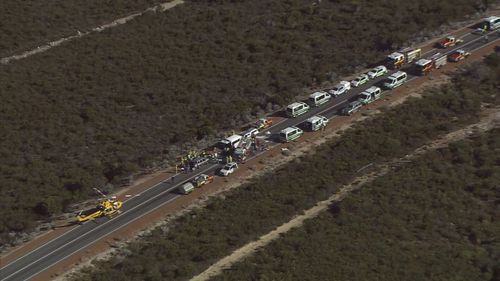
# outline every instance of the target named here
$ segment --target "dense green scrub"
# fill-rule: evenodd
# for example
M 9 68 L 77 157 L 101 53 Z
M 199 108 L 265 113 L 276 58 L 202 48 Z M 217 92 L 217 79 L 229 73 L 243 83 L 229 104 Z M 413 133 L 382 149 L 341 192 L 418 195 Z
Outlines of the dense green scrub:
M 414 162 L 384 176 L 351 195 L 317 218 L 307 221 L 303 227 L 293 230 L 271 244 L 257 254 L 237 264 L 212 280 L 412 280 L 462 280 L 489 281 L 500 280 L 500 207 L 500 129 L 495 129 L 470 139 L 453 143 L 449 147 L 430 152 Z
M 3 57 L 31 49 L 62 37 L 76 34 L 78 29 L 82 31 L 111 21 L 119 17 L 125 16 L 131 13 L 140 11 L 162 1 L 158 0 L 87 0 L 83 1 L 75 0 L 46 0 L 42 1 L 36 0 L 2 0 L 0 5 L 1 9 L 0 24 L 0 57 Z
M 347 182 L 357 175 L 357 170 L 365 165 L 403 156 L 436 137 L 453 129 L 475 121 L 482 101 L 500 104 L 497 76 L 500 72 L 500 57 L 496 55 L 487 59 L 490 66 L 478 65 L 472 71 L 457 77 L 452 84 L 448 85 L 421 99 L 414 99 L 375 118 L 364 122 L 345 132 L 340 138 L 319 147 L 313 155 L 302 157 L 272 173 L 263 176 L 210 202 L 206 208 L 198 209 L 187 215 L 183 216 L 166 231 L 160 228 L 155 229 L 150 236 L 130 245 L 124 252 L 124 257 L 113 258 L 109 261 L 97 263 L 95 269 L 77 278 L 79 280 L 183 280 L 200 272 L 218 259 L 227 255 L 233 250 L 273 229 L 298 213 L 333 194 L 342 184 Z
M 68 43 L 44 53 L 0 67 L 0 97 L 2 101 L 0 116 L 0 179 L 2 186 L 0 201 L 6 210 L 0 218 L 0 233 L 28 230 L 36 219 L 42 219 L 62 211 L 70 204 L 94 195 L 92 188 L 109 182 L 116 184 L 141 169 L 165 165 L 165 159 L 176 154 L 183 143 L 195 142 L 249 120 L 249 115 L 286 103 L 302 92 L 304 87 L 350 72 L 357 67 L 378 61 L 392 48 L 411 38 L 423 29 L 430 29 L 478 10 L 479 6 L 473 0 L 421 1 L 323 1 L 316 5 L 309 0 L 251 0 L 245 1 L 197 1 L 181 5 L 164 13 L 151 13 L 130 23 Z

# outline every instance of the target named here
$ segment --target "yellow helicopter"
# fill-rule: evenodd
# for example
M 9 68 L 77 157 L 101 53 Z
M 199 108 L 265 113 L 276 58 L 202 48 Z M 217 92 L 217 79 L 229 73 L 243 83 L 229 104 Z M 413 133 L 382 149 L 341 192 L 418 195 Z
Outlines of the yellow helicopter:
M 100 200 L 99 204 L 95 207 L 90 209 L 80 211 L 77 215 L 76 219 L 78 223 L 82 223 L 87 221 L 96 219 L 97 218 L 107 216 L 105 217 L 111 218 L 120 213 L 119 209 L 123 206 L 123 201 L 117 200 L 115 196 L 109 198 L 105 195 L 98 189 L 94 188 L 104 199 Z

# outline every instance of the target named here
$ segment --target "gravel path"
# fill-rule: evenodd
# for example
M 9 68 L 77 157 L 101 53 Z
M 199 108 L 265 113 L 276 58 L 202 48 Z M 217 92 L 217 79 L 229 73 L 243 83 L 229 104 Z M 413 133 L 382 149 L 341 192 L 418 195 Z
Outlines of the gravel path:
M 211 266 L 205 271 L 191 279 L 191 281 L 205 281 L 219 274 L 224 270 L 229 268 L 235 263 L 254 253 L 260 248 L 264 247 L 272 241 L 294 228 L 299 227 L 303 224 L 305 220 L 311 219 L 317 216 L 328 208 L 332 203 L 341 201 L 353 191 L 359 189 L 365 185 L 371 183 L 377 178 L 383 176 L 393 169 L 404 164 L 411 161 L 429 151 L 435 150 L 439 148 L 445 147 L 450 143 L 463 139 L 469 136 L 469 135 L 487 131 L 495 127 L 500 127 L 500 108 L 486 109 L 486 114 L 479 122 L 453 132 L 439 138 L 432 142 L 417 149 L 412 153 L 403 157 L 379 165 L 375 165 L 373 171 L 356 178 L 350 183 L 342 187 L 341 190 L 326 200 L 318 202 L 314 207 L 304 211 L 304 213 L 285 223 L 274 230 L 262 236 L 257 240 L 249 243 L 238 249 L 228 256 L 220 260 Z

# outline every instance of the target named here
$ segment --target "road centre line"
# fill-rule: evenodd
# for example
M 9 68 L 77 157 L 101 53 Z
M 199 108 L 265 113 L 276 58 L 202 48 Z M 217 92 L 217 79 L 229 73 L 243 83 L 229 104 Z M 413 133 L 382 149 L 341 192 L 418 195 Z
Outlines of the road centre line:
M 15 274 L 21 271 L 42 259 L 43 259 L 64 247 L 65 246 L 81 238 L 82 237 L 78 237 L 60 246 L 54 250 L 44 255 L 43 257 L 39 258 L 13 273 L 8 276 L 3 278 L 2 280 L 6 279 Z M 154 196 L 124 212 L 121 215 L 128 213 L 145 204 L 156 199 L 157 198 L 169 192 L 179 186 L 182 183 L 178 183 L 172 187 Z M 112 221 L 111 219 L 106 221 L 98 226 L 85 233 L 84 235 L 90 234 L 98 230 L 106 225 Z M 209 170 L 217 166 L 218 165 L 213 165 L 208 167 L 199 173 L 200 174 Z M 112 231 L 113 232 L 129 224 L 127 223 Z M 169 202 L 170 200 L 158 205 L 163 206 L 167 202 Z M 155 185 L 156 186 L 164 182 L 162 182 Z M 13 263 L 9 263 L 6 267 L 11 264 Z M 133 220 L 141 217 L 141 216 L 138 217 Z

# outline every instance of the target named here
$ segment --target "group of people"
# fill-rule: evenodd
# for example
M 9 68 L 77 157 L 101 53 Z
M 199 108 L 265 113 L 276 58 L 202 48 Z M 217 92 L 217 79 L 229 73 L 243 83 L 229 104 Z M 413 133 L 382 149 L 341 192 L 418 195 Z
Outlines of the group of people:
M 243 150 L 243 153 L 235 153 L 237 149 L 228 149 L 223 151 L 219 151 L 215 146 L 212 151 L 208 150 L 204 151 L 191 150 L 184 156 L 180 158 L 180 164 L 176 165 L 176 174 L 179 170 L 185 173 L 193 171 L 197 169 L 196 159 L 201 157 L 218 162 L 229 163 L 235 161 L 242 163 L 250 155 L 266 149 L 259 139 L 252 135 L 251 139 L 247 139 L 252 143 L 243 147 L 238 148 Z

